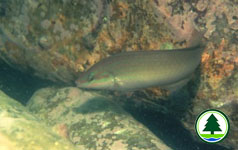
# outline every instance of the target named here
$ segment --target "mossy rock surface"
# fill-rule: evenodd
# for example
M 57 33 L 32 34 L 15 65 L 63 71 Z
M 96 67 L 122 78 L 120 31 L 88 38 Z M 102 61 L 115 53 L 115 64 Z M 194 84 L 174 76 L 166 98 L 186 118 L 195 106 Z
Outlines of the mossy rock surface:
M 52 130 L 50 126 L 45 125 L 42 121 L 30 113 L 26 108 L 16 101 L 12 99 L 0 91 L 0 150 L 43 150 L 47 149 L 54 150 L 81 150 L 77 148 L 72 144 L 68 141 L 60 136 Z
M 48 125 L 53 125 L 58 132 L 77 146 L 84 147 L 87 149 L 99 150 L 103 149 L 108 150 L 143 150 L 147 149 L 154 150 L 168 150 L 172 149 L 167 146 L 149 130 L 121 108 L 109 98 L 100 95 L 93 92 L 82 91 L 77 88 L 63 88 L 59 89 L 49 88 L 45 88 L 36 92 L 30 100 L 27 106 L 31 112 L 35 114 L 42 119 L 46 121 Z

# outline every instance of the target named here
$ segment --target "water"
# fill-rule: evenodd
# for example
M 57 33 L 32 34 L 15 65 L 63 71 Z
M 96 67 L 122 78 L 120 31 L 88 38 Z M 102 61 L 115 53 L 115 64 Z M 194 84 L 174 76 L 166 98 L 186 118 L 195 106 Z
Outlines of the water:
M 96 0 L 88 2 L 85 0 L 39 0 L 41 1 L 29 0 L 25 1 L 19 0 L 0 0 L 0 28 L 3 27 L 6 32 L 0 32 L 0 58 L 3 57 L 9 62 L 13 62 L 12 65 L 19 64 L 29 64 L 23 67 L 30 69 L 25 72 L 21 72 L 19 67 L 12 68 L 0 60 L 0 89 L 11 97 L 17 100 L 24 105 L 29 101 L 34 92 L 44 87 L 55 86 L 60 87 L 69 85 L 61 85 L 34 76 L 34 71 L 42 76 L 42 78 L 50 78 L 69 81 L 74 81 L 73 77 L 77 77 L 77 69 L 87 68 L 91 64 L 110 53 L 131 50 L 148 49 L 159 48 L 164 42 L 171 46 L 175 43 L 180 46 L 184 44 L 189 36 L 191 27 L 188 21 L 192 10 L 195 14 L 190 17 L 198 16 L 195 20 L 198 27 L 205 30 L 206 37 L 209 43 L 208 48 L 209 53 L 218 49 L 221 51 L 214 53 L 215 61 L 208 60 L 214 56 L 208 55 L 204 64 L 205 68 L 204 82 L 200 87 L 200 71 L 194 72 L 195 76 L 194 83 L 190 83 L 192 88 L 182 94 L 172 95 L 169 100 L 161 103 L 172 104 L 170 107 L 172 113 L 178 111 L 178 117 L 173 114 L 165 114 L 149 108 L 139 107 L 135 107 L 133 103 L 123 108 L 166 144 L 175 150 L 229 150 L 224 147 L 217 144 L 207 144 L 194 139 L 190 128 L 190 131 L 184 127 L 180 120 L 186 112 L 209 107 L 227 102 L 227 110 L 237 109 L 235 92 L 226 90 L 226 88 L 231 89 L 236 86 L 233 82 L 236 77 L 233 68 L 238 66 L 232 61 L 236 61 L 237 55 L 237 29 L 236 22 L 238 17 L 233 1 L 211 0 L 216 2 L 208 3 L 201 1 L 173 1 L 169 2 L 156 0 L 152 1 L 135 1 L 128 0 L 124 1 L 100 0 Z M 183 39 L 182 43 L 169 39 L 168 28 L 157 17 L 162 16 L 163 12 L 171 26 L 179 30 L 170 35 Z M 191 104 L 192 99 L 196 96 L 198 88 L 202 88 L 199 99 L 201 103 L 193 110 Z M 202 98 L 212 100 L 203 104 Z M 227 100 L 224 102 L 221 97 L 222 93 Z M 233 48 L 231 48 L 225 43 L 233 44 Z M 151 11 L 151 6 L 159 7 Z M 227 52 L 227 56 L 223 56 L 223 51 Z M 220 96 L 220 101 L 213 101 Z M 228 87 L 225 80 L 231 83 Z M 48 75 L 47 77 L 41 74 L 43 72 Z M 62 130 L 66 130 L 64 125 L 62 125 Z M 235 110 L 232 114 L 238 114 Z M 233 109 L 228 108 L 231 104 Z M 161 14 L 157 12 L 160 8 Z M 235 126 L 237 122 L 233 119 Z M 229 118 L 236 118 L 235 115 Z M 180 113 L 180 108 L 184 113 Z M 211 141 L 216 140 L 211 137 Z M 154 2 L 152 5 L 148 2 Z
M 225 148 L 216 144 L 208 144 L 200 142 L 196 142 L 192 137 L 191 133 L 183 127 L 183 125 L 175 118 L 171 115 L 167 115 L 147 109 L 142 108 L 140 109 L 131 107 L 125 110 L 131 113 L 134 118 L 143 124 L 148 128 L 166 144 L 171 147 L 175 150 L 216 150 L 226 150 Z M 2 90 L 10 96 L 19 100 L 22 104 L 26 104 L 28 100 L 36 90 L 45 87 L 49 86 L 54 84 L 54 83 L 34 77 L 29 74 L 21 72 L 12 68 L 5 64 L 1 64 L 0 68 L 0 89 Z
M 13 98 L 19 100 L 19 102 L 25 105 L 34 92 L 38 89 L 52 85 L 54 84 L 51 81 L 45 80 L 40 79 L 34 76 L 31 75 L 33 74 L 24 73 L 11 67 L 4 63 L 0 63 L 0 90 L 1 90 L 8 95 Z
M 215 142 L 219 140 L 221 138 L 203 138 L 208 141 Z

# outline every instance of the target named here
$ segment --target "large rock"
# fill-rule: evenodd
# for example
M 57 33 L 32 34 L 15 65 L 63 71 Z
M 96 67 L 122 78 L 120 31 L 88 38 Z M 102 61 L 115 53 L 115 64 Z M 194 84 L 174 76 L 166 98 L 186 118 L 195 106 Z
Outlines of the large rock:
M 129 50 L 148 49 L 158 49 L 166 42 L 171 43 L 170 33 L 167 33 L 168 28 L 163 22 L 159 22 L 153 11 L 149 3 L 132 2 L 123 0 L 116 1 L 100 0 L 94 0 L 90 1 L 86 0 L 75 1 L 67 0 L 53 0 L 49 2 L 48 0 L 28 0 L 24 1 L 18 0 L 9 0 L 0 3 L 0 58 L 10 65 L 18 69 L 26 71 L 30 71 L 34 74 L 43 78 L 66 83 L 71 83 L 76 77 L 78 72 L 82 72 L 104 57 L 113 52 L 117 52 Z
M 194 123 L 198 115 L 203 111 L 207 109 L 217 109 L 223 111 L 229 118 L 231 125 L 230 132 L 227 138 L 219 144 L 229 147 L 237 149 L 238 137 L 237 129 L 238 130 L 238 84 L 238 45 L 237 41 L 238 35 L 238 22 L 237 24 L 238 12 L 237 1 L 221 0 L 215 0 L 207 1 L 201 0 L 195 1 L 175 1 L 177 0 L 168 1 L 158 0 L 154 8 L 158 15 L 162 13 L 172 25 L 178 28 L 182 27 L 185 31 L 189 31 L 187 20 L 193 18 L 196 23 L 201 29 L 205 27 L 204 37 L 207 38 L 207 44 L 202 57 L 200 69 L 195 72 L 195 77 L 185 88 L 175 95 L 169 97 L 170 102 L 166 102 L 167 109 L 176 116 L 181 119 L 184 124 L 194 135 L 195 139 L 199 140 L 194 129 Z M 184 37 L 184 34 L 180 35 Z
M 62 138 L 53 131 L 50 126 L 45 125 L 42 121 L 33 115 L 31 115 L 27 109 L 19 103 L 13 99 L 12 99 L 0 91 L 0 150 L 44 150 L 48 149 L 53 150 L 81 150 L 75 147 L 72 143 L 63 138 Z
M 144 126 L 135 120 L 115 103 L 110 99 L 92 92 L 82 91 L 76 88 L 64 88 L 60 89 L 46 88 L 36 92 L 30 100 L 27 106 L 31 112 L 35 114 L 42 119 L 46 121 L 49 125 L 53 125 L 58 132 L 64 137 L 76 145 L 88 149 L 99 150 L 103 149 L 110 150 L 127 150 L 131 149 L 138 150 L 168 150 L 172 149 L 167 146 Z
M 237 22 L 238 14 L 237 0 L 232 1 L 226 0 L 212 0 L 208 1 L 202 0 L 193 1 L 179 0 L 171 0 L 167 1 L 161 0 L 146 0 L 138 1 L 122 0 L 112 1 L 108 0 L 92 1 L 82 0 L 78 1 L 64 0 L 53 0 L 49 2 L 48 0 L 41 0 L 37 1 L 31 0 L 6 0 L 0 3 L 0 58 L 15 68 L 28 71 L 43 78 L 68 83 L 73 82 L 77 76 L 78 72 L 82 72 L 109 54 L 128 50 L 151 49 L 158 49 L 182 43 L 176 41 L 186 41 L 191 38 L 191 32 L 195 25 L 204 32 L 207 43 L 202 59 L 201 69 L 196 71 L 194 79 L 179 94 L 168 96 L 159 90 L 153 89 L 134 93 L 132 98 L 139 103 L 146 101 L 153 105 L 157 104 L 166 111 L 171 113 L 182 121 L 187 128 L 193 133 L 195 138 L 199 140 L 194 131 L 194 122 L 198 114 L 206 109 L 213 108 L 224 111 L 229 117 L 231 124 L 231 131 L 228 137 L 220 144 L 236 148 L 238 136 L 237 132 L 238 120 L 237 112 L 238 102 L 238 87 L 237 83 L 238 51 L 237 41 L 238 37 L 238 26 Z

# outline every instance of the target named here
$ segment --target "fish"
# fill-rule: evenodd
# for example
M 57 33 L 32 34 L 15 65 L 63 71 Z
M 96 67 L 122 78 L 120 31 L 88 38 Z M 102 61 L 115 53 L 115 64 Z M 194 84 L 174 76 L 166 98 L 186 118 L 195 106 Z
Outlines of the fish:
M 199 64 L 204 47 L 202 44 L 199 43 L 195 45 L 187 48 L 168 50 L 137 51 L 124 52 L 110 56 L 102 60 L 95 64 L 85 72 L 83 72 L 80 74 L 75 82 L 77 87 L 82 89 L 122 91 L 130 91 L 152 87 L 159 87 L 163 89 L 173 90 L 179 88 L 183 86 L 189 81 L 191 76 Z

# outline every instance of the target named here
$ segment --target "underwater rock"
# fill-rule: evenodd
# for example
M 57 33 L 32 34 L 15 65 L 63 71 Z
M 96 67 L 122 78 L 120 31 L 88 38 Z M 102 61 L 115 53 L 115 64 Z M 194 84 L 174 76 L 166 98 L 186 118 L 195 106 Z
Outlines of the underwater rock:
M 146 105 L 143 101 L 148 101 L 151 105 L 158 104 L 163 110 L 168 112 L 179 118 L 197 139 L 197 136 L 194 131 L 194 122 L 198 114 L 204 110 L 209 108 L 218 109 L 224 111 L 228 116 L 232 125 L 230 135 L 220 144 L 233 147 L 237 147 L 238 139 L 237 129 L 238 123 L 237 109 L 238 103 L 238 87 L 237 83 L 238 61 L 238 29 L 237 25 L 238 17 L 238 1 L 220 0 L 200 0 L 194 1 L 178 0 L 145 0 L 141 1 L 119 0 L 115 1 L 107 0 L 94 0 L 90 1 L 84 0 L 77 1 L 61 0 L 38 0 L 40 1 L 30 0 L 25 1 L 19 0 L 4 0 L 0 5 L 0 58 L 13 67 L 23 71 L 28 71 L 42 78 L 71 84 L 77 77 L 79 72 L 85 71 L 97 62 L 111 54 L 123 51 L 144 50 L 153 50 L 163 48 L 165 44 L 173 47 L 182 44 L 181 40 L 187 40 L 191 38 L 191 30 L 195 26 L 205 32 L 204 36 L 207 42 L 206 48 L 202 57 L 202 62 L 201 66 L 194 75 L 191 82 L 176 95 L 168 96 L 156 88 L 139 91 L 132 94 L 133 100 L 142 105 Z
M 185 126 L 191 131 L 196 139 L 198 139 L 194 129 L 194 122 L 199 114 L 203 111 L 207 109 L 216 109 L 221 111 L 225 113 L 229 119 L 230 123 L 230 131 L 227 137 L 223 141 L 218 144 L 228 147 L 235 148 L 237 149 L 238 137 L 238 103 L 238 69 L 237 71 L 238 63 L 238 52 L 237 45 L 231 44 L 231 42 L 224 39 L 222 39 L 220 43 L 216 46 L 215 44 L 209 43 L 210 48 L 215 50 L 211 53 L 208 52 L 204 54 L 202 61 L 201 68 L 201 75 L 199 80 L 199 84 L 197 85 L 196 94 L 192 99 L 191 103 L 191 107 L 189 107 L 182 121 Z M 192 93 L 194 87 L 190 87 L 190 92 Z
M 29 71 L 33 74 L 45 79 L 67 83 L 71 83 L 77 77 L 78 73 L 84 71 L 103 58 L 113 53 L 132 50 L 151 50 L 160 49 L 166 43 L 172 44 L 173 35 L 169 31 L 169 27 L 162 21 L 160 22 L 151 8 L 151 4 L 145 1 L 141 2 L 134 2 L 121 0 L 117 1 L 101 0 L 60 1 L 56 0 L 49 1 L 45 0 L 41 0 L 37 1 L 33 0 L 24 1 L 16 0 L 9 0 L 4 2 L 5 15 L 0 18 L 0 58 L 13 67 L 23 71 Z
M 98 0 L 89 1 L 85 0 L 77 1 L 61 1 L 55 0 L 51 1 L 43 0 L 36 1 L 32 0 L 22 2 L 19 0 L 10 0 L 8 1 L 4 1 L 4 16 L 0 16 L 0 58 L 13 67 L 20 70 L 27 71 L 33 71 L 34 75 L 40 76 L 42 78 L 49 79 L 53 81 L 60 81 L 66 83 L 70 83 L 74 78 L 77 72 L 82 71 L 83 67 L 86 63 L 91 54 L 90 53 L 94 47 L 98 32 L 103 26 L 102 18 L 107 16 L 108 6 L 107 2 L 103 0 L 97 1 Z M 0 13 L 2 7 L 0 3 Z
M 63 88 L 59 89 L 49 88 L 45 88 L 36 92 L 32 97 L 28 103 L 27 106 L 31 112 L 47 122 L 47 124 L 54 126 L 55 130 L 63 137 L 69 140 L 77 146 L 87 149 L 92 149 L 99 150 L 103 149 L 114 150 L 125 150 L 134 149 L 143 150 L 147 149 L 154 150 L 169 150 L 171 149 L 160 140 L 144 126 L 135 120 L 111 99 L 92 92 L 83 91 L 76 88 Z
M 31 115 L 29 111 L 23 106 L 19 103 L 6 95 L 0 90 L 0 150 L 41 150 L 45 149 L 58 150 L 76 150 L 73 144 L 66 140 L 62 138 L 51 130 L 51 127 L 46 125 L 39 119 L 33 115 Z
M 238 112 L 237 114 L 238 106 L 238 86 L 237 82 L 238 78 L 238 45 L 237 41 L 238 37 L 237 27 L 236 29 L 238 15 L 237 1 L 232 1 L 212 0 L 208 2 L 203 0 L 193 1 L 179 1 L 173 0 L 169 1 L 157 0 L 153 2 L 154 10 L 158 15 L 163 15 L 174 28 L 179 33 L 180 38 L 184 37 L 187 38 L 187 34 L 190 31 L 189 20 L 193 20 L 192 23 L 197 25 L 201 29 L 205 29 L 204 36 L 207 40 L 206 47 L 203 54 L 200 67 L 195 73 L 188 85 L 178 92 L 167 97 L 159 97 L 155 90 L 147 90 L 144 95 L 148 100 L 161 101 L 156 103 L 159 104 L 169 112 L 181 120 L 187 129 L 193 134 L 195 139 L 200 140 L 196 134 L 194 128 L 194 123 L 198 115 L 203 111 L 207 109 L 217 109 L 224 112 L 228 116 L 231 125 L 230 132 L 226 139 L 218 144 L 235 149 L 237 149 L 238 137 L 237 129 L 238 125 Z

